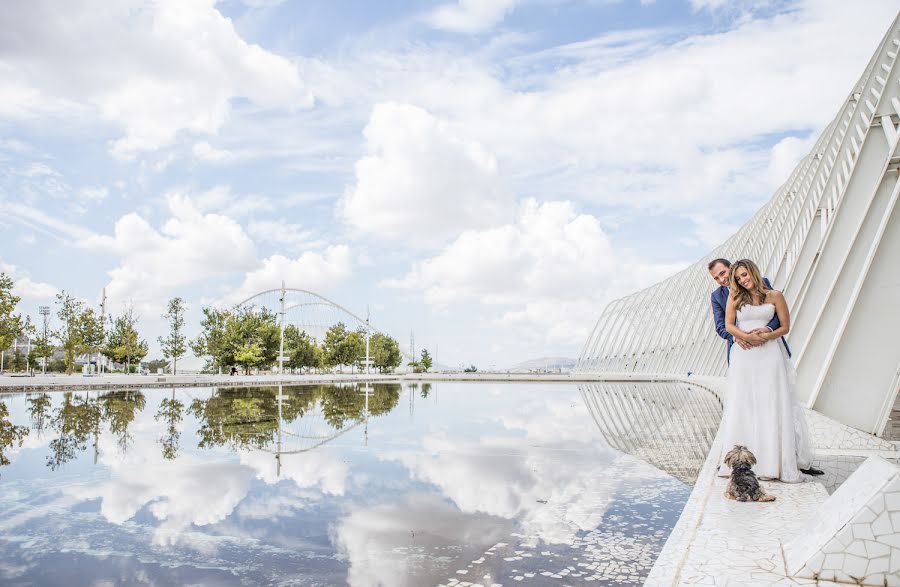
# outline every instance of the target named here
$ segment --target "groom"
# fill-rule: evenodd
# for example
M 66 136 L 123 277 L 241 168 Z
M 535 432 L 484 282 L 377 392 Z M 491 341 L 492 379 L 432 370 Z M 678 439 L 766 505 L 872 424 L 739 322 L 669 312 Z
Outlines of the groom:
M 730 274 L 731 262 L 723 258 L 718 258 L 708 263 L 708 269 L 712 277 L 720 286 L 711 293 L 711 301 L 716 330 L 719 336 L 726 340 L 727 345 L 726 358 L 730 365 L 730 352 L 735 341 L 732 335 L 727 332 L 725 325 L 725 310 L 729 293 Z M 761 328 L 752 331 L 749 336 L 749 341 L 737 340 L 737 344 L 746 350 L 761 345 L 767 341 L 760 336 L 761 331 L 767 330 L 771 332 L 780 327 L 780 322 L 776 313 L 765 329 Z M 790 350 L 784 337 L 780 338 L 784 345 L 788 355 L 791 356 Z M 770 280 L 763 278 L 765 286 L 771 288 Z
M 716 330 L 720 337 L 726 340 L 727 346 L 727 359 L 730 365 L 730 354 L 731 348 L 735 341 L 733 337 L 725 328 L 725 309 L 730 291 L 730 275 L 731 261 L 719 257 L 708 264 L 708 269 L 712 277 L 720 286 L 711 293 L 711 301 Z M 776 314 L 768 324 L 766 328 L 757 329 L 751 332 L 747 342 L 739 339 L 736 342 L 744 349 L 752 348 L 767 342 L 758 334 L 767 329 L 770 333 L 780 327 L 780 322 Z M 806 465 L 808 468 L 799 468 L 802 473 L 815 476 L 822 475 L 823 471 L 815 468 L 808 462 L 801 464 L 798 457 L 798 465 Z M 788 356 L 792 355 L 785 339 L 780 337 Z M 763 278 L 765 286 L 771 288 L 771 284 L 767 278 Z M 808 460 L 812 456 L 806 456 Z

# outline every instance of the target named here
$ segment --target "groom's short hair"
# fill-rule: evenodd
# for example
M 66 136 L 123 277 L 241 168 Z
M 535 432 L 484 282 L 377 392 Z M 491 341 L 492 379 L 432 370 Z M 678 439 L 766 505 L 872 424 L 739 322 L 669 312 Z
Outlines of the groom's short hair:
M 717 258 L 708 263 L 708 270 L 712 270 L 714 266 L 720 263 L 729 268 L 731 267 L 731 262 L 724 258 Z

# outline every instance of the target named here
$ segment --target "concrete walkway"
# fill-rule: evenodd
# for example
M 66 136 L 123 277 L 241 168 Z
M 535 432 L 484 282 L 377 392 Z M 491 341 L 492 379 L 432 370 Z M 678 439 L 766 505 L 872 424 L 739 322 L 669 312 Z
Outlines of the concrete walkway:
M 894 444 L 847 427 L 814 412 L 807 411 L 811 440 L 816 453 L 815 466 L 824 470 L 827 475 L 796 484 L 763 481 L 766 491 L 777 497 L 773 503 L 741 503 L 728 500 L 723 496 L 728 479 L 716 477 L 716 472 L 722 448 L 720 434 L 715 440 L 689 500 L 646 581 L 645 586 L 715 585 L 738 586 L 797 585 L 839 585 L 828 581 L 818 581 L 787 576 L 782 546 L 799 532 L 828 496 L 830 490 L 844 481 L 867 456 L 879 455 L 892 460 L 900 459 Z M 706 378 L 704 386 L 724 395 L 724 380 Z

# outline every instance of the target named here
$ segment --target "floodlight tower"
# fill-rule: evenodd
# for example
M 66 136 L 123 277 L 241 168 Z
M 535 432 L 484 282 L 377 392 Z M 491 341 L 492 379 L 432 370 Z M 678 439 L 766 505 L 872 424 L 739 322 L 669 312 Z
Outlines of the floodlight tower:
M 43 325 L 43 343 L 44 352 L 46 352 L 46 348 L 48 341 L 48 323 L 50 311 L 49 306 L 39 306 L 39 313 L 42 317 Z M 47 358 L 45 355 L 42 359 L 42 374 L 46 374 L 46 364 Z

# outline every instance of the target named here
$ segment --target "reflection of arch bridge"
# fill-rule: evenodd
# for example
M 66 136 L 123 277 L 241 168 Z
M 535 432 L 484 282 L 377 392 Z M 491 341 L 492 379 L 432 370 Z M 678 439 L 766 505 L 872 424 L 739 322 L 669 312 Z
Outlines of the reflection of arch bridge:
M 642 460 L 690 485 L 694 483 L 710 449 L 722 415 L 722 403 L 714 394 L 706 390 L 680 383 L 630 383 L 610 382 L 578 386 L 584 402 L 601 432 L 611 447 Z
M 281 288 L 265 290 L 251 296 L 237 304 L 237 307 L 260 309 L 264 308 L 277 316 L 281 328 L 293 325 L 321 343 L 325 339 L 325 334 L 330 327 L 339 322 L 343 322 L 350 331 L 361 330 L 373 334 L 386 334 L 371 325 L 370 321 L 359 316 L 340 304 L 311 291 L 283 286 Z M 401 346 L 399 351 L 408 362 L 414 359 Z

